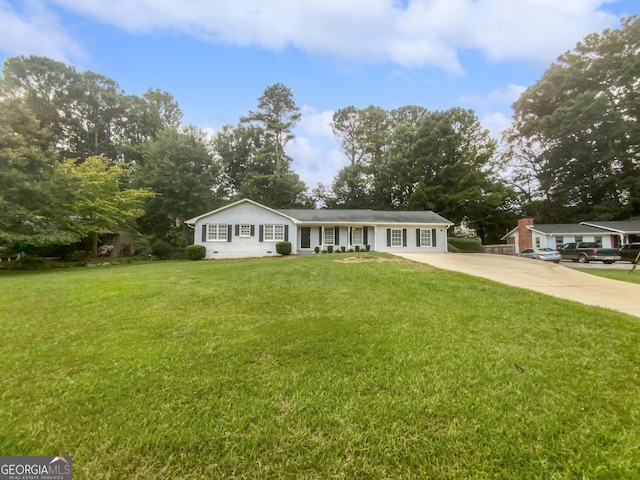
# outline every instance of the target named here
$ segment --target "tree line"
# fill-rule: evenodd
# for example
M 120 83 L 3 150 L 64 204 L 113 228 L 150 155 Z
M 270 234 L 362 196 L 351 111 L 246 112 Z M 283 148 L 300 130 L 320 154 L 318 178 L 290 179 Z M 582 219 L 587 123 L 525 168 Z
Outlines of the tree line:
M 432 210 L 457 223 L 465 222 L 477 231 L 484 243 L 497 241 L 519 216 L 535 216 L 537 223 L 573 223 L 583 220 L 619 220 L 640 215 L 639 143 L 640 23 L 633 17 L 622 21 L 622 27 L 591 35 L 561 57 L 514 104 L 513 124 L 504 132 L 501 145 L 488 134 L 473 111 L 457 108 L 434 112 L 420 106 L 405 106 L 389 111 L 376 106 L 341 108 L 334 113 L 331 125 L 334 137 L 348 162 L 328 185 L 306 186 L 292 169 L 292 158 L 286 153 L 301 115 L 290 89 L 281 83 L 266 87 L 254 110 L 209 137 L 195 125 L 183 125 L 181 108 L 170 93 L 151 88 L 139 96 L 126 94 L 113 79 L 43 57 L 11 57 L 4 62 L 0 84 L 0 245 L 12 247 L 62 245 L 92 237 L 94 249 L 98 232 L 118 224 L 132 224 L 142 232 L 181 245 L 190 242 L 184 220 L 244 196 L 275 208 L 370 208 L 386 210 Z

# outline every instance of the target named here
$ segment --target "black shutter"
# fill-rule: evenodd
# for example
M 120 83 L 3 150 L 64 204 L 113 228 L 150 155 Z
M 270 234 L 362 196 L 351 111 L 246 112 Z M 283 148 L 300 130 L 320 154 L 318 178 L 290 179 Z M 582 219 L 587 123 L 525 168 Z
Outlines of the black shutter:
M 339 245 L 340 244 L 339 237 L 339 227 L 334 227 L 334 233 L 335 239 L 334 243 L 335 245 Z
M 202 226 L 202 242 L 206 242 L 207 240 L 207 226 L 208 225 L 204 224 Z
M 235 227 L 235 236 L 239 236 L 240 234 L 240 225 L 236 224 Z
M 363 241 L 365 245 L 368 244 L 368 227 L 363 227 Z
M 407 245 L 407 229 L 402 229 L 402 243 L 403 247 L 406 247 Z
M 255 236 L 255 225 L 251 225 L 250 228 L 250 235 L 251 237 Z
M 284 241 L 288 241 L 289 235 L 289 227 L 290 226 L 286 225 L 284 227 Z
M 431 245 L 432 247 L 436 247 L 436 229 L 432 229 L 431 232 Z
M 260 225 L 259 228 L 259 242 L 263 242 L 264 234 L 264 225 Z
M 349 245 L 352 245 L 353 243 L 353 227 L 349 227 Z
M 387 246 L 390 247 L 391 245 L 391 229 L 389 228 L 387 228 Z
M 320 225 L 319 230 L 319 245 L 323 245 L 323 229 Z
M 228 225 L 227 240 L 227 242 L 231 242 L 232 241 L 232 237 L 233 225 Z
M 416 229 L 416 245 L 417 247 L 421 247 L 421 231 L 420 229 Z

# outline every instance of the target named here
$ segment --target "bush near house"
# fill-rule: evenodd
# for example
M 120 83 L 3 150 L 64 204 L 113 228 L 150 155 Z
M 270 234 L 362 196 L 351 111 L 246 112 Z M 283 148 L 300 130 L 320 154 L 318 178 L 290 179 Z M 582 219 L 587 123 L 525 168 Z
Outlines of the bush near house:
M 456 253 L 482 253 L 482 245 L 480 240 L 476 238 L 468 238 L 448 237 L 448 251 Z
M 152 244 L 151 249 L 151 254 L 159 260 L 163 260 L 170 259 L 172 254 L 173 248 L 170 244 L 162 240 L 158 240 Z
M 283 242 L 278 242 L 276 245 L 276 252 L 281 255 L 290 255 L 292 251 L 292 246 L 291 242 L 287 241 L 281 241 Z
M 190 260 L 201 260 L 205 258 L 206 254 L 206 248 L 202 245 L 190 245 L 186 248 L 187 256 Z

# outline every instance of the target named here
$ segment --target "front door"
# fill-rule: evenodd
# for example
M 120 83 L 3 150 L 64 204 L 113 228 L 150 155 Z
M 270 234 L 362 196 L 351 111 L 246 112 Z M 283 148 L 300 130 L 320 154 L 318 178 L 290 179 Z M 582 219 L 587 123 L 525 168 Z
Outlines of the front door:
M 304 248 L 308 249 L 311 248 L 311 228 L 309 227 L 301 227 L 301 248 L 306 249 Z

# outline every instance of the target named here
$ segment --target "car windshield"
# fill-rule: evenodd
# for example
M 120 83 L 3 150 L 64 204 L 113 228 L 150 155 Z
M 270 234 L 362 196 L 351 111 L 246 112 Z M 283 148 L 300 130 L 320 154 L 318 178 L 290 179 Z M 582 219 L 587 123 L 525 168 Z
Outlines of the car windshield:
M 541 248 L 537 250 L 540 250 L 538 251 L 549 252 L 553 252 L 554 250 L 550 248 Z

